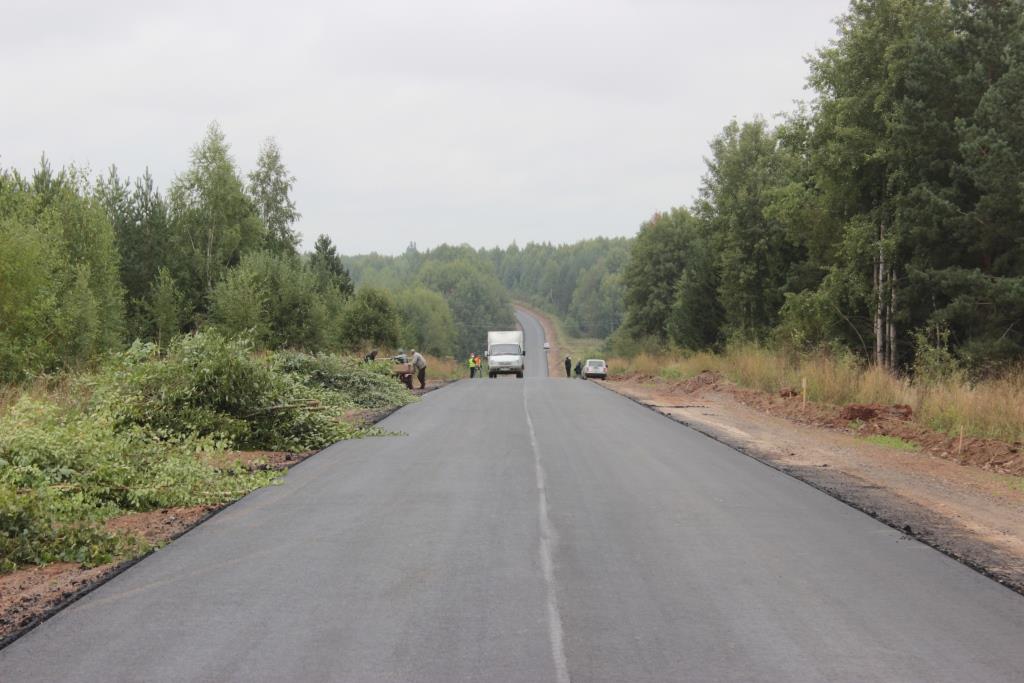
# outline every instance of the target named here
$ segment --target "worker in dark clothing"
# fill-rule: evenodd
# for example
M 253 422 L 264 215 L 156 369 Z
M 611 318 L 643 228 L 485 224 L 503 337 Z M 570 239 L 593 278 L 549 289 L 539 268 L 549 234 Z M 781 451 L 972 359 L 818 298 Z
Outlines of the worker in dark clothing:
M 567 355 L 565 358 L 564 363 L 566 378 L 571 378 L 572 364 L 571 357 Z
M 575 366 L 575 374 L 577 378 L 580 378 L 582 374 L 583 364 L 582 360 L 578 360 Z

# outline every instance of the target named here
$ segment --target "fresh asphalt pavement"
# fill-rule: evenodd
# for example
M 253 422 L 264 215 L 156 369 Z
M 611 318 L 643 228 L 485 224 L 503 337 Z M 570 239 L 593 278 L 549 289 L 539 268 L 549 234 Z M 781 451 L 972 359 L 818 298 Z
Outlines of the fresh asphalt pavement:
M 336 444 L 292 470 L 281 485 L 257 491 L 101 587 L 0 652 L 0 681 L 663 681 L 1024 681 L 1024 597 L 824 494 L 588 381 L 533 376 L 544 359 L 535 322 L 520 312 L 528 339 L 528 378 L 464 380 L 430 394 L 381 423 L 395 435 Z

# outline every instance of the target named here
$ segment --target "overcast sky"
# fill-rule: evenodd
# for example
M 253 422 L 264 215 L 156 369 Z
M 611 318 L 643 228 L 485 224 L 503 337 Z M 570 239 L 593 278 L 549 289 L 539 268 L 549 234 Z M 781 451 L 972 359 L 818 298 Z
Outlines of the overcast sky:
M 404 1 L 232 3 L 0 0 L 0 165 L 30 171 L 44 151 L 57 166 L 75 162 L 98 173 L 114 162 L 124 175 L 136 176 L 148 166 L 163 189 L 187 166 L 190 151 L 213 119 L 221 123 L 243 172 L 252 168 L 260 140 L 273 135 L 297 181 L 294 196 L 303 215 L 298 227 L 308 249 L 321 231 L 330 235 L 343 253 L 398 253 L 412 240 L 422 249 L 444 242 L 489 246 L 535 241 L 568 242 L 591 236 L 631 235 L 654 210 L 689 204 L 700 182 L 708 142 L 733 116 L 742 119 L 790 110 L 795 100 L 808 98 L 804 58 L 836 35 L 832 19 L 847 9 L 846 0 L 690 0 Z

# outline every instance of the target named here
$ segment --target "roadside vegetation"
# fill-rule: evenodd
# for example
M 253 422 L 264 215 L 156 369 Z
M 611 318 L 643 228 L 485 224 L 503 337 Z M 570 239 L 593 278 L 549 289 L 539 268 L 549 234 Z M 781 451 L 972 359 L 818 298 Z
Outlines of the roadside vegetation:
M 866 363 L 852 354 L 832 356 L 821 353 L 784 353 L 752 345 L 730 347 L 724 351 L 614 357 L 609 360 L 610 371 L 616 375 L 639 375 L 671 380 L 688 379 L 706 371 L 718 373 L 740 386 L 775 394 L 784 389 L 800 393 L 806 379 L 808 400 L 837 405 L 856 403 L 903 404 L 911 406 L 916 419 L 931 428 L 952 435 L 959 434 L 962 428 L 965 435 L 995 439 L 1011 443 L 1024 441 L 1024 369 L 1013 369 L 987 379 L 972 381 L 962 374 L 899 376 Z
M 471 353 L 483 353 L 487 330 L 515 329 L 516 325 L 508 295 L 499 278 L 496 267 L 483 250 L 476 250 L 467 245 L 455 246 L 443 245 L 432 250 L 419 251 L 413 243 L 401 254 L 395 257 L 376 254 L 346 257 L 344 263 L 358 285 L 392 293 L 403 317 L 398 336 L 404 346 L 426 351 L 436 356 L 464 359 Z
M 122 178 L 115 166 L 97 178 L 81 167 L 52 168 L 45 156 L 30 174 L 0 168 L 0 570 L 63 560 L 95 565 L 145 550 L 145 541 L 109 530 L 107 522 L 126 513 L 178 507 L 221 505 L 275 480 L 276 474 L 231 457 L 234 452 L 251 451 L 302 453 L 366 433 L 359 415 L 403 405 L 413 396 L 392 377 L 389 354 L 412 346 L 428 354 L 430 379 L 462 376 L 452 356 L 469 320 L 481 327 L 513 324 L 507 298 L 489 264 L 477 258 L 467 263 L 441 250 L 423 255 L 415 275 L 387 286 L 355 285 L 331 239 L 321 234 L 309 253 L 299 253 L 298 210 L 291 197 L 294 182 L 272 138 L 260 148 L 255 169 L 244 175 L 236 165 L 224 132 L 214 123 L 193 150 L 189 166 L 162 193 L 147 172 L 137 179 Z M 369 350 L 379 350 L 377 363 L 359 361 Z
M 358 258 L 360 282 L 355 283 L 330 237 L 321 234 L 309 253 L 299 253 L 298 211 L 290 195 L 295 181 L 272 138 L 261 147 L 256 168 L 246 175 L 237 168 L 224 132 L 214 123 L 192 151 L 190 166 L 176 177 L 164 194 L 147 173 L 136 179 L 122 178 L 115 167 L 95 179 L 82 168 L 53 169 L 45 157 L 31 174 L 0 168 L 0 383 L 26 383 L 39 374 L 90 368 L 112 351 L 125 350 L 135 339 L 165 346 L 179 334 L 215 329 L 228 336 L 245 336 L 256 350 L 300 349 L 311 352 L 354 353 L 415 348 L 441 358 L 479 348 L 485 330 L 514 325 L 511 308 L 492 264 L 467 247 L 444 247 L 420 254 L 413 248 L 400 258 L 370 256 Z
M 223 504 L 274 481 L 279 474 L 232 462 L 231 453 L 242 450 L 307 451 L 375 432 L 346 417 L 353 410 L 392 408 L 414 399 L 392 376 L 388 362 L 368 364 L 337 356 L 289 351 L 255 354 L 251 340 L 226 337 L 215 331 L 176 337 L 163 354 L 155 344 L 138 342 L 94 371 L 55 379 L 48 388 L 41 380 L 19 392 L 8 390 L 0 417 L 0 571 L 11 571 L 20 565 L 67 561 L 96 565 L 146 550 L 145 544 L 134 537 L 106 531 L 104 522 L 127 513 L 173 507 Z
M 915 452 L 919 450 L 918 446 L 899 437 L 887 435 L 871 435 L 863 437 L 865 441 L 877 445 L 889 448 L 911 452 Z

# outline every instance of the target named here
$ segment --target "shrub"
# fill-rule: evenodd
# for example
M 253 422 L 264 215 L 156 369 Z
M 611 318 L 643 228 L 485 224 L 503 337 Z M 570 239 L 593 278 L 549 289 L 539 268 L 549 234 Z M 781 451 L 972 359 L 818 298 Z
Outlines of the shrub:
M 296 352 L 281 352 L 275 354 L 274 367 L 292 376 L 306 387 L 326 389 L 341 395 L 351 402 L 352 406 L 369 409 L 404 405 L 412 400 L 412 396 L 392 375 L 390 362 L 363 363 L 354 359 L 324 354 L 315 355 Z
M 26 397 L 17 402 L 0 421 L 0 556 L 7 558 L 0 570 L 11 570 L 16 564 L 70 561 L 96 565 L 132 548 L 133 540 L 103 531 L 102 522 L 117 514 L 165 507 L 221 503 L 231 500 L 270 482 L 272 473 L 221 472 L 195 458 L 197 452 L 216 452 L 220 446 L 211 439 L 186 438 L 160 439 L 140 428 L 118 429 L 114 416 L 104 411 L 83 411 Z
M 328 327 L 328 306 L 318 288 L 317 276 L 297 256 L 256 251 L 243 257 L 239 266 L 228 271 L 223 280 L 215 287 L 211 296 L 211 317 L 215 324 L 227 334 L 238 335 L 248 332 L 262 348 L 299 347 L 309 349 L 322 349 L 327 341 L 325 331 Z
M 219 469 L 208 463 L 223 462 L 225 448 L 246 448 L 300 451 L 318 448 L 368 432 L 341 419 L 344 409 L 401 405 L 413 398 L 392 376 L 388 363 L 365 364 L 333 356 L 288 352 L 260 357 L 252 353 L 249 341 L 229 338 L 212 331 L 174 339 L 162 358 L 154 344 L 138 343 L 114 357 L 107 368 L 98 374 L 61 379 L 56 388 L 30 387 L 3 395 L 4 410 L 0 417 L 0 573 L 24 564 L 63 561 L 100 564 L 144 547 L 131 536 L 109 533 L 102 524 L 111 517 L 133 511 L 228 502 L 273 481 L 277 473 Z
M 311 391 L 289 374 L 278 372 L 265 361 L 253 355 L 251 343 L 246 340 L 227 338 L 214 330 L 173 339 L 165 359 L 159 359 L 151 345 L 138 344 L 122 355 L 112 370 L 100 380 L 98 388 L 99 399 L 114 416 L 119 427 L 136 426 L 143 427 L 162 438 L 192 435 L 217 437 L 230 447 L 299 451 L 316 449 L 354 435 L 356 428 L 318 410 L 323 395 Z
M 351 300 L 347 302 L 342 312 L 341 333 L 346 348 L 355 349 L 364 344 L 380 347 L 393 347 L 397 344 L 399 336 L 399 322 L 397 310 L 391 296 L 387 291 L 363 286 Z

